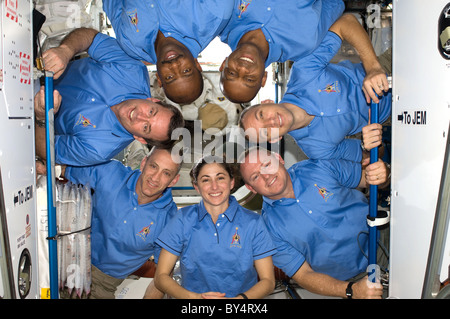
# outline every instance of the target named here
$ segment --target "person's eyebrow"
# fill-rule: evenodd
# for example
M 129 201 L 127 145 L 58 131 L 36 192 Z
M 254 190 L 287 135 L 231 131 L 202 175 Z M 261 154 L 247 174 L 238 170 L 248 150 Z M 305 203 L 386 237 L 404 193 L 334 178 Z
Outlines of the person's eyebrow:
M 230 81 L 235 81 L 235 79 L 233 78 L 229 78 L 225 72 L 225 80 Z
M 166 172 L 167 172 L 172 175 L 173 173 L 174 175 L 175 171 L 176 170 L 170 169 L 165 168 L 165 169 L 162 170 Z

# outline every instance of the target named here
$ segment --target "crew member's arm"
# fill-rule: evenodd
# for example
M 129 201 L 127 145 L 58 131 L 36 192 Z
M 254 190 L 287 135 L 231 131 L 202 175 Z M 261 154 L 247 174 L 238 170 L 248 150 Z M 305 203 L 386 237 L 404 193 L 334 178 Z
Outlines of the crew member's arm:
M 362 130 L 362 138 L 363 146 L 366 151 L 370 151 L 373 148 L 378 147 L 382 145 L 382 125 L 378 123 L 369 124 L 363 127 Z
M 363 90 L 365 94 L 367 103 L 372 99 L 376 103 L 380 102 L 374 91 L 380 96 L 383 95 L 383 91 L 387 92 L 389 88 L 385 70 L 382 67 L 376 55 L 369 37 L 366 31 L 353 14 L 344 14 L 331 26 L 329 30 L 332 31 L 352 45 L 357 51 L 364 67 L 366 74 L 363 84 Z
M 170 252 L 163 248 L 160 254 L 158 264 L 156 271 L 154 280 L 156 288 L 172 297 L 179 299 L 201 299 L 201 294 L 195 293 L 188 290 L 184 288 L 175 281 L 172 276 L 172 271 L 174 267 L 178 257 Z
M 366 188 L 370 185 L 378 185 L 378 187 L 382 189 L 387 187 L 390 183 L 390 167 L 380 159 L 376 162 L 366 166 L 362 165 L 362 169 L 361 180 L 357 188 Z
M 34 100 L 35 116 L 35 146 L 36 156 L 37 156 L 44 160 L 46 159 L 46 143 L 45 120 L 46 120 L 45 113 L 45 91 L 43 85 L 35 96 Z M 58 112 L 61 102 L 61 96 L 57 90 L 54 90 L 53 94 L 54 104 L 53 109 L 55 114 Z
M 61 42 L 59 46 L 48 50 L 43 53 L 43 56 L 45 69 L 54 73 L 54 79 L 58 79 L 60 75 L 64 72 L 70 60 L 77 54 L 87 50 L 90 46 L 94 38 L 98 32 L 97 30 L 89 28 L 78 28 L 69 33 Z
M 146 289 L 143 299 L 161 299 L 164 297 L 164 293 L 155 287 L 155 282 L 156 281 L 152 280 Z
M 255 267 L 257 271 L 259 280 L 254 286 L 244 293 L 249 299 L 260 299 L 265 297 L 273 291 L 275 287 L 275 279 L 272 258 L 273 257 L 270 256 L 260 259 L 254 261 Z M 241 296 L 237 296 L 237 298 L 241 298 Z
M 302 287 L 311 292 L 322 295 L 346 298 L 346 290 L 349 282 L 336 279 L 328 275 L 316 272 L 311 268 L 309 264 L 305 261 L 296 273 L 291 277 Z M 353 292 L 352 299 L 381 299 L 383 289 L 380 283 L 373 283 L 369 281 L 367 276 L 354 283 L 352 287 Z

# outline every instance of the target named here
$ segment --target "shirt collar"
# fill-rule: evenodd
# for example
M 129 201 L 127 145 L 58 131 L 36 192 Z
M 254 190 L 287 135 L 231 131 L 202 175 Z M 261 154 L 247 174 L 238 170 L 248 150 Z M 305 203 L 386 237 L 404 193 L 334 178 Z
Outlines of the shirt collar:
M 269 32 L 263 27 L 261 29 L 269 45 L 269 50 L 268 55 L 266 59 L 265 64 L 266 67 L 270 66 L 273 62 L 277 62 L 282 60 L 282 47 L 274 41 Z
M 297 173 L 297 169 L 300 165 L 297 164 L 299 163 L 296 163 L 288 169 L 288 172 L 290 176 L 293 186 L 294 195 L 297 199 L 298 198 L 301 191 L 301 183 L 297 181 L 298 179 Z
M 289 132 L 287 133 L 290 135 L 296 140 L 304 138 L 309 136 L 309 124 L 308 126 L 301 128 L 296 129 Z
M 137 170 L 133 170 L 128 178 L 127 183 L 127 187 L 131 192 L 135 192 L 137 180 L 141 173 L 139 169 L 135 169 Z
M 234 196 L 230 196 L 229 199 L 229 206 L 225 212 L 223 213 L 231 223 L 233 220 L 237 212 L 239 205 L 237 201 Z M 203 199 L 199 204 L 198 215 L 199 221 L 201 221 L 208 213 L 204 205 Z

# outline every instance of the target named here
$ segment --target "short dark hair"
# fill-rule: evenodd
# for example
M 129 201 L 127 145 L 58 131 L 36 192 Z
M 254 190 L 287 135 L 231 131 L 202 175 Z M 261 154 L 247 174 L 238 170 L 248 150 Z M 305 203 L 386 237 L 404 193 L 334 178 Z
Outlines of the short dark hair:
M 148 138 L 145 138 L 145 140 L 150 147 L 155 146 L 159 148 L 169 148 L 169 149 L 173 147 L 176 140 L 172 140 L 171 136 L 173 131 L 177 128 L 184 127 L 185 124 L 183 116 L 180 110 L 176 106 L 160 101 L 156 102 L 156 103 L 171 111 L 173 115 L 170 120 L 169 124 L 168 133 L 168 137 L 166 140 L 160 141 Z

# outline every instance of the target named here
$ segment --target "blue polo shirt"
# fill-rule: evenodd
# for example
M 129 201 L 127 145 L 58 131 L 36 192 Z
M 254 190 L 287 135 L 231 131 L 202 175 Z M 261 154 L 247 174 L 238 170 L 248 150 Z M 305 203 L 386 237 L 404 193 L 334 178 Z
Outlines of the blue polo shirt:
M 172 37 L 187 47 L 195 58 L 220 33 L 228 22 L 233 8 L 233 1 L 213 0 L 204 1 L 192 0 L 166 0 L 162 1 L 154 0 L 143 1 L 121 0 L 104 0 L 103 8 L 111 22 L 117 38 L 123 49 L 132 57 L 156 64 L 156 54 L 154 45 L 158 32 L 161 31 L 165 37 Z
M 134 140 L 133 136 L 122 126 L 110 107 L 128 99 L 144 99 L 151 96 L 148 72 L 144 64 L 131 58 L 123 52 L 115 39 L 100 33 L 94 39 L 88 51 L 90 57 L 81 59 L 70 63 L 62 76 L 54 82 L 54 88 L 60 92 L 62 98 L 62 102 L 54 121 L 55 133 L 55 159 L 56 163 L 78 166 L 92 165 L 105 162 L 112 158 Z
M 362 88 L 365 72 L 361 63 L 354 64 L 349 61 L 344 61 L 337 64 L 328 63 L 341 47 L 341 38 L 333 32 L 328 32 L 320 46 L 310 55 L 294 63 L 291 73 L 286 92 L 280 103 L 289 103 L 299 106 L 309 114 L 315 116 L 309 126 L 289 132 L 308 157 L 314 159 L 336 159 L 340 158 L 360 162 L 362 157 L 361 141 L 357 139 L 346 139 L 346 137 L 361 132 L 362 128 L 368 124 L 370 106 L 366 102 Z M 390 91 L 380 98 L 379 109 L 379 123 L 383 123 L 389 116 L 391 112 L 391 93 Z
M 204 206 L 203 201 L 198 204 L 182 208 L 176 216 L 163 231 L 157 240 L 158 244 L 171 253 L 180 257 L 182 286 L 190 291 L 200 293 L 212 291 L 226 293 L 226 297 L 233 297 L 248 290 L 257 283 L 257 273 L 254 267 L 254 261 L 271 255 L 275 253 L 273 244 L 260 215 L 241 207 L 232 195 L 229 201 L 229 208 L 220 216 L 215 224 Z
M 363 251 L 367 254 L 367 246 L 368 236 L 363 234 L 358 238 L 359 232 L 368 231 L 366 220 L 368 212 L 368 203 L 363 193 L 354 189 L 359 183 L 361 175 L 361 166 L 357 163 L 341 160 L 305 160 L 293 165 L 288 171 L 294 187 L 295 199 L 285 198 L 278 200 L 263 199 L 262 215 L 272 236 L 277 252 L 274 256 L 274 264 L 289 276 L 293 276 L 306 260 L 315 272 L 323 273 L 341 280 L 346 280 L 366 270 L 369 261 L 363 256 Z
M 138 269 L 153 255 L 157 263 L 161 248 L 154 242 L 168 221 L 177 213 L 177 208 L 173 200 L 171 189 L 167 188 L 159 199 L 146 204 L 138 205 L 138 197 L 135 191 L 137 181 L 142 172 L 124 166 L 119 161 L 113 160 L 105 164 L 87 167 L 66 167 L 65 177 L 74 183 L 88 184 L 95 190 L 92 199 L 93 206 L 91 228 L 91 253 L 92 263 L 103 272 L 115 278 L 125 278 Z
M 261 29 L 269 45 L 269 54 L 265 62 L 266 67 L 275 62 L 296 61 L 312 52 L 320 43 L 331 25 L 339 18 L 345 8 L 342 0 L 285 0 L 281 2 L 276 0 L 235 0 L 235 4 L 230 21 L 220 36 L 221 40 L 229 45 L 231 49 L 235 50 L 242 36 L 252 30 Z

